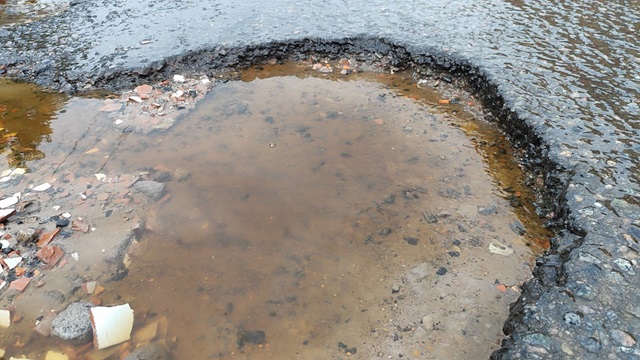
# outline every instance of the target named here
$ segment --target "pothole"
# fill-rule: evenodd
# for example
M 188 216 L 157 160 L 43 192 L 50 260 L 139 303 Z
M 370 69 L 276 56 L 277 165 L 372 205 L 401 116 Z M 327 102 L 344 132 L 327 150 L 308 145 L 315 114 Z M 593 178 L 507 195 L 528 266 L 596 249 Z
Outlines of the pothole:
M 32 284 L 21 293 L 3 291 L 3 306 L 22 318 L 2 334 L 8 355 L 42 359 L 50 349 L 100 358 L 122 357 L 144 343 L 162 344 L 177 359 L 202 358 L 448 358 L 486 357 L 498 347 L 509 304 L 519 296 L 518 285 L 530 277 L 534 252 L 549 239 L 529 203 L 531 195 L 503 136 L 490 125 L 474 119 L 481 112 L 472 98 L 435 80 L 415 83 L 410 75 L 360 71 L 355 63 L 346 62 L 268 65 L 240 72 L 240 81 L 213 81 L 205 77 L 179 77 L 108 100 L 72 99 L 55 120 L 50 142 L 39 145 L 47 157 L 29 164 L 33 172 L 17 176 L 2 192 L 24 191 L 48 210 L 29 216 L 48 221 L 35 223 L 20 213 L 13 219 L 50 232 L 57 224 L 49 219 L 67 210 L 76 228 L 50 242 L 64 250 L 63 260 L 48 270 L 35 260 Z M 100 306 L 129 304 L 136 315 L 131 341 L 100 351 L 33 333 L 32 327 L 46 315 L 82 298 Z M 54 284 L 63 297 L 55 304 L 46 295 Z M 52 187 L 40 192 L 32 189 L 45 180 Z M 10 225 L 7 234 L 20 226 Z

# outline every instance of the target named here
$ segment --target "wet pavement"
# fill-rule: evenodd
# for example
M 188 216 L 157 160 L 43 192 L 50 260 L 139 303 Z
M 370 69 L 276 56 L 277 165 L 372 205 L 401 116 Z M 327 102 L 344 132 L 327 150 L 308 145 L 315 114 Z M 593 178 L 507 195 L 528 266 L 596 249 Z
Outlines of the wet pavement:
M 257 6 L 227 2 L 112 2 L 106 4 L 73 1 L 68 12 L 33 23 L 0 27 L 0 36 L 4 46 L 0 53 L 1 71 L 64 90 L 90 88 L 94 85 L 124 88 L 127 82 L 140 82 L 139 76 L 163 77 L 179 70 L 206 72 L 212 67 L 240 64 L 305 52 L 392 54 L 391 66 L 420 64 L 450 73 L 475 92 L 496 121 L 502 123 L 513 140 L 530 158 L 528 165 L 545 186 L 538 211 L 558 227 L 559 235 L 554 241 L 549 255 L 541 260 L 505 328 L 510 336 L 496 357 L 605 357 L 631 358 L 640 356 L 635 342 L 638 295 L 627 290 L 637 286 L 636 261 L 638 231 L 638 104 L 639 58 L 637 1 L 617 1 L 597 4 L 570 1 L 529 4 L 517 1 L 401 3 L 393 5 L 381 2 L 300 3 L 274 2 Z M 360 38 L 340 42 L 345 37 Z

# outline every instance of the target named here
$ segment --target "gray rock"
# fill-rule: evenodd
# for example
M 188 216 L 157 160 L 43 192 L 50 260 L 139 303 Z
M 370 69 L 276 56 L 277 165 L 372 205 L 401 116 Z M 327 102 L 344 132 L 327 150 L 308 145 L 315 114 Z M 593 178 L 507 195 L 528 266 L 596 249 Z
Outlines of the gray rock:
M 71 304 L 64 310 L 60 312 L 52 322 L 51 328 L 52 334 L 64 340 L 79 344 L 91 341 L 92 337 L 92 327 L 90 317 L 90 310 L 93 306 L 92 304 L 84 301 L 80 301 Z
M 175 170 L 175 171 L 174 175 L 176 180 L 179 181 L 183 181 L 187 179 L 192 174 L 187 170 L 183 168 L 179 167 Z
M 134 184 L 133 190 L 135 191 L 144 194 L 152 200 L 155 201 L 159 200 L 164 194 L 165 190 L 165 184 L 159 182 L 153 181 L 139 181 Z
M 490 215 L 494 214 L 498 212 L 498 209 L 496 205 L 495 204 L 491 204 L 491 205 L 484 207 L 478 207 L 478 213 L 482 215 Z
M 160 343 L 156 342 L 141 346 L 136 349 L 129 354 L 124 360 L 167 360 L 172 359 L 167 347 Z
M 32 228 L 28 228 L 26 229 L 22 229 L 17 232 L 16 237 L 18 242 L 21 243 L 26 243 L 34 241 L 37 237 L 36 230 Z

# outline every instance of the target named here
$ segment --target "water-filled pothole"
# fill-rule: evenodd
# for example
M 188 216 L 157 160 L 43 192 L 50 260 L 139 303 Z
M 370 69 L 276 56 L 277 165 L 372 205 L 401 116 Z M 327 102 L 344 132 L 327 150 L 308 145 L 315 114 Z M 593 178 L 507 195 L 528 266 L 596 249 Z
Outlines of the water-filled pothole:
M 203 358 L 378 358 L 450 358 L 487 357 L 498 345 L 509 304 L 519 295 L 517 286 L 531 275 L 532 249 L 526 245 L 548 235 L 525 211 L 515 214 L 512 200 L 529 196 L 517 181 L 503 185 L 497 173 L 507 173 L 484 162 L 479 147 L 503 149 L 505 140 L 487 124 L 473 123 L 461 105 L 437 104 L 438 95 L 409 82 L 407 75 L 350 74 L 347 81 L 308 77 L 309 66 L 288 65 L 244 71 L 244 81 L 219 82 L 196 107 L 163 131 L 146 131 L 163 123 L 155 117 L 140 119 L 155 111 L 164 114 L 172 105 L 157 100 L 160 93 L 189 97 L 189 89 L 176 91 L 167 84 L 155 86 L 156 96 L 125 96 L 137 115 L 123 119 L 123 102 L 73 99 L 56 121 L 67 141 L 55 140 L 47 148 L 50 163 L 33 166 L 55 185 L 49 202 L 69 201 L 69 192 L 82 193 L 73 210 L 91 219 L 93 240 L 78 233 L 56 241 L 68 254 L 79 253 L 79 258 L 66 267 L 80 275 L 67 281 L 79 284 L 97 280 L 105 289 L 87 294 L 73 285 L 58 304 L 49 305 L 34 286 L 15 299 L 15 310 L 20 312 L 20 301 L 41 304 L 43 312 L 63 309 L 68 303 L 83 297 L 104 305 L 129 303 L 138 315 L 131 347 L 113 347 L 100 353 L 128 351 L 148 339 L 166 344 L 176 359 Z M 99 255 L 86 255 L 105 245 L 114 228 L 129 226 L 137 213 L 146 230 L 126 251 L 127 276 L 100 273 Z M 24 346 L 8 350 L 37 358 L 62 340 L 28 335 L 30 341 Z M 48 277 L 62 276 L 65 267 L 40 275 L 46 287 Z M 30 330 L 18 326 L 21 331 L 8 337 L 14 345 Z M 472 100 L 461 95 L 457 101 L 472 107 Z M 155 326 L 156 332 L 144 339 L 145 330 Z M 517 169 L 512 158 L 501 166 Z M 82 117 L 83 126 L 67 126 Z M 25 324 L 37 316 L 23 314 Z M 135 190 L 144 180 L 148 188 Z

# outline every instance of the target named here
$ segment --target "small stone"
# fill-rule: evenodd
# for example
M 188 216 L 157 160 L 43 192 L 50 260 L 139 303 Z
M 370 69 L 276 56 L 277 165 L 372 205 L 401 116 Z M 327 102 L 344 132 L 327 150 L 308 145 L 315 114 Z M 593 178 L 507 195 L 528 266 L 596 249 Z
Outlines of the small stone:
M 631 347 L 635 345 L 636 341 L 633 336 L 632 336 L 628 333 L 627 332 L 615 329 L 611 333 L 613 340 L 622 346 L 627 347 Z
M 141 193 L 145 195 L 151 199 L 151 200 L 156 201 L 160 199 L 164 194 L 165 188 L 165 184 L 160 182 L 152 181 L 138 181 L 133 185 L 133 190 Z
M 563 318 L 566 324 L 574 326 L 578 326 L 581 325 L 581 316 L 576 313 L 570 312 L 565 314 Z
M 186 81 L 186 78 L 182 75 L 174 75 L 173 77 L 173 81 L 181 83 Z
M 441 276 L 446 274 L 447 273 L 447 269 L 443 267 L 440 267 L 436 272 L 436 274 Z
M 188 170 L 184 169 L 185 168 L 178 167 L 175 171 L 174 173 L 176 180 L 181 181 L 183 181 L 187 179 L 191 174 Z
M 404 239 L 407 243 L 414 246 L 418 244 L 419 241 L 420 240 L 414 237 L 406 236 L 405 235 Z
M 247 343 L 252 344 L 264 344 L 266 339 L 265 332 L 261 330 L 253 331 L 249 331 L 243 330 L 238 333 L 238 337 L 237 344 L 240 349 Z
M 90 303 L 86 302 L 76 302 L 71 304 L 54 319 L 51 324 L 52 334 L 64 340 L 80 344 L 88 342 L 92 339 L 92 327 L 90 317 L 90 309 L 94 306 Z
M 497 205 L 493 204 L 490 205 L 485 207 L 478 207 L 478 213 L 482 215 L 489 215 L 497 213 L 498 210 Z
M 59 228 L 68 226 L 70 223 L 69 219 L 63 218 L 59 218 L 56 222 L 56 227 L 60 227 Z
M 147 360 L 151 359 L 156 360 L 168 360 L 171 358 L 168 350 L 165 346 L 161 344 L 156 342 L 140 346 L 126 356 L 123 360 Z
M 378 125 L 384 125 L 385 123 L 385 121 L 381 119 L 375 119 L 374 122 Z
M 398 293 L 400 290 L 400 286 L 396 283 L 394 283 L 391 288 L 393 294 L 394 293 Z
M 427 223 L 432 224 L 439 222 L 436 216 L 436 215 L 428 211 L 423 211 L 423 217 Z
M 22 229 L 17 232 L 16 237 L 17 241 L 20 243 L 28 243 L 33 241 L 38 237 L 37 234 L 36 230 L 32 228 L 28 228 L 26 229 Z
M 51 335 L 51 325 L 53 321 L 53 319 L 58 315 L 54 312 L 48 312 L 38 321 L 37 321 L 33 331 L 35 331 L 41 335 L 47 337 Z
M 431 330 L 433 325 L 433 315 L 430 314 L 425 316 L 422 319 L 422 323 L 423 327 L 427 330 Z

